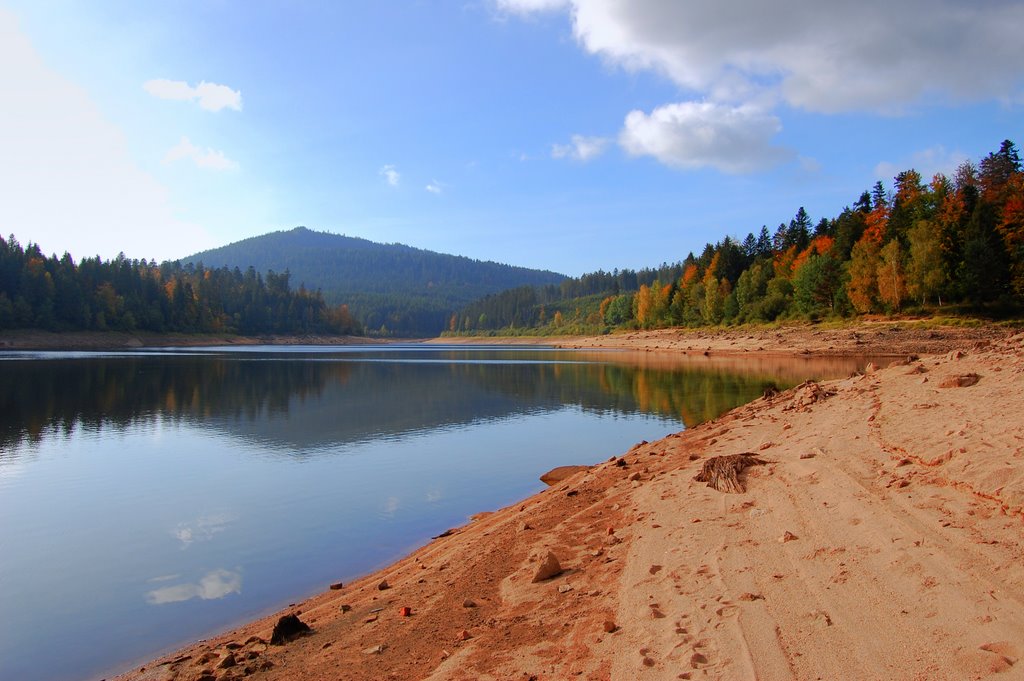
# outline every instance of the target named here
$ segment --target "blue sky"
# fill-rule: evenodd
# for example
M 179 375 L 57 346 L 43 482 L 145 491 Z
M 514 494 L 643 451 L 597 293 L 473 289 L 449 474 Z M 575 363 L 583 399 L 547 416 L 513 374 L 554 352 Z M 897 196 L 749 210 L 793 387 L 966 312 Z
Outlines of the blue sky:
M 671 0 L 265 1 L 92 2 L 0 0 L 0 232 L 39 243 L 46 253 L 172 259 L 257 234 L 299 226 L 572 274 L 678 261 L 707 242 L 788 221 L 801 205 L 815 218 L 834 216 L 874 183 L 912 166 L 927 177 L 995 150 L 1006 137 L 1021 144 L 1024 115 L 1024 2 L 946 0 L 850 3 L 827 0 L 676 2 Z

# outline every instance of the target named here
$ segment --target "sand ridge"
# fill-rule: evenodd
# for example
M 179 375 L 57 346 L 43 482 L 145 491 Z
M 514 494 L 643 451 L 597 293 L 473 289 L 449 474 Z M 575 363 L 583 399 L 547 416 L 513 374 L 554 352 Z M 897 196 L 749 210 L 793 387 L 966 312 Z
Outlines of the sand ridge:
M 1024 678 L 1024 404 L 1024 334 L 977 342 L 971 349 L 926 356 L 837 381 L 804 385 L 744 406 L 710 422 L 653 443 L 641 443 L 624 455 L 581 472 L 516 505 L 480 517 L 383 570 L 291 608 L 314 632 L 282 646 L 266 645 L 278 613 L 134 669 L 121 679 L 466 679 L 941 679 Z M 692 479 L 710 457 L 752 452 L 769 463 L 745 469 L 743 494 L 725 494 Z M 535 565 L 549 552 L 555 553 L 565 572 L 534 584 Z

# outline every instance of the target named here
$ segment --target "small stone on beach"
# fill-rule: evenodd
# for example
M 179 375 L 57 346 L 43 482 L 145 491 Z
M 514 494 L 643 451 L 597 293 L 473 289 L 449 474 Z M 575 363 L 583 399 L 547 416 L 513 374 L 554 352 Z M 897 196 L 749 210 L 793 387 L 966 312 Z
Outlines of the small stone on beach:
M 975 373 L 956 375 L 948 377 L 942 381 L 939 385 L 940 388 L 970 387 L 978 383 L 980 379 L 979 375 Z
M 540 563 L 536 570 L 532 580 L 533 584 L 549 579 L 558 575 L 563 571 L 557 558 L 554 553 L 549 551 L 540 561 Z
M 550 486 L 554 485 L 578 473 L 589 470 L 589 466 L 577 465 L 571 465 L 569 466 L 562 466 L 555 468 L 540 476 L 541 481 Z

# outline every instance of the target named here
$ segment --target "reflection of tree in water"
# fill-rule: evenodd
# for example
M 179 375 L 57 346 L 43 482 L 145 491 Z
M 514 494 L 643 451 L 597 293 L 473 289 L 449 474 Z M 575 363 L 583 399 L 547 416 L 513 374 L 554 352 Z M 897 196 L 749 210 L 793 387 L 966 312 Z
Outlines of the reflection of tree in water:
M 746 374 L 716 368 L 653 368 L 622 364 L 586 364 L 472 366 L 457 365 L 452 368 L 491 388 L 512 394 L 524 401 L 541 403 L 574 404 L 586 410 L 604 412 L 653 414 L 678 420 L 689 427 L 713 418 L 760 395 L 767 384 L 790 385 L 797 383 L 768 374 Z
M 200 420 L 216 417 L 255 419 L 274 414 L 287 412 L 292 398 L 318 398 L 328 380 L 344 384 L 350 371 L 349 364 L 316 365 L 305 362 L 268 362 L 206 357 L 141 357 L 81 359 L 3 362 L 4 381 L 0 386 L 0 447 L 6 447 L 24 440 L 37 441 L 45 430 L 53 427 L 67 434 L 77 427 L 93 430 L 108 426 L 123 429 L 156 413 L 173 420 L 184 418 Z
M 777 365 L 733 364 L 652 362 L 648 358 L 631 362 L 612 362 L 566 354 L 554 362 L 484 363 L 445 362 L 415 363 L 380 361 L 366 362 L 324 354 L 309 356 L 289 355 L 148 356 L 4 362 L 0 398 L 0 447 L 7 448 L 24 440 L 38 441 L 50 428 L 69 433 L 77 426 L 89 430 L 112 426 L 121 429 L 149 420 L 156 414 L 172 421 L 185 420 L 294 454 L 310 453 L 330 445 L 468 423 L 520 413 L 554 410 L 570 404 L 595 413 L 655 414 L 693 426 L 760 395 L 767 383 L 790 386 L 807 376 L 809 367 L 780 371 Z

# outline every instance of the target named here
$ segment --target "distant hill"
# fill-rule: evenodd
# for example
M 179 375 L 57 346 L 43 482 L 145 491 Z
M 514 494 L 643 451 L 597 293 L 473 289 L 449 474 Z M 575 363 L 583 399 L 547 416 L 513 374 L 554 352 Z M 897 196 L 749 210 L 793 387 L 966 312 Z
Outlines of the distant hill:
M 279 274 L 288 270 L 292 288 L 303 285 L 308 289 L 320 289 L 328 304 L 346 304 L 367 329 L 375 331 L 385 327 L 389 333 L 406 336 L 436 334 L 444 329 L 452 312 L 484 296 L 524 285 L 539 286 L 558 283 L 567 278 L 561 274 L 443 254 L 399 244 L 380 244 L 363 239 L 310 230 L 303 227 L 250 238 L 183 258 L 182 263 L 203 264 L 208 267 L 237 267 L 244 271 L 250 266 L 263 275 L 270 269 Z

